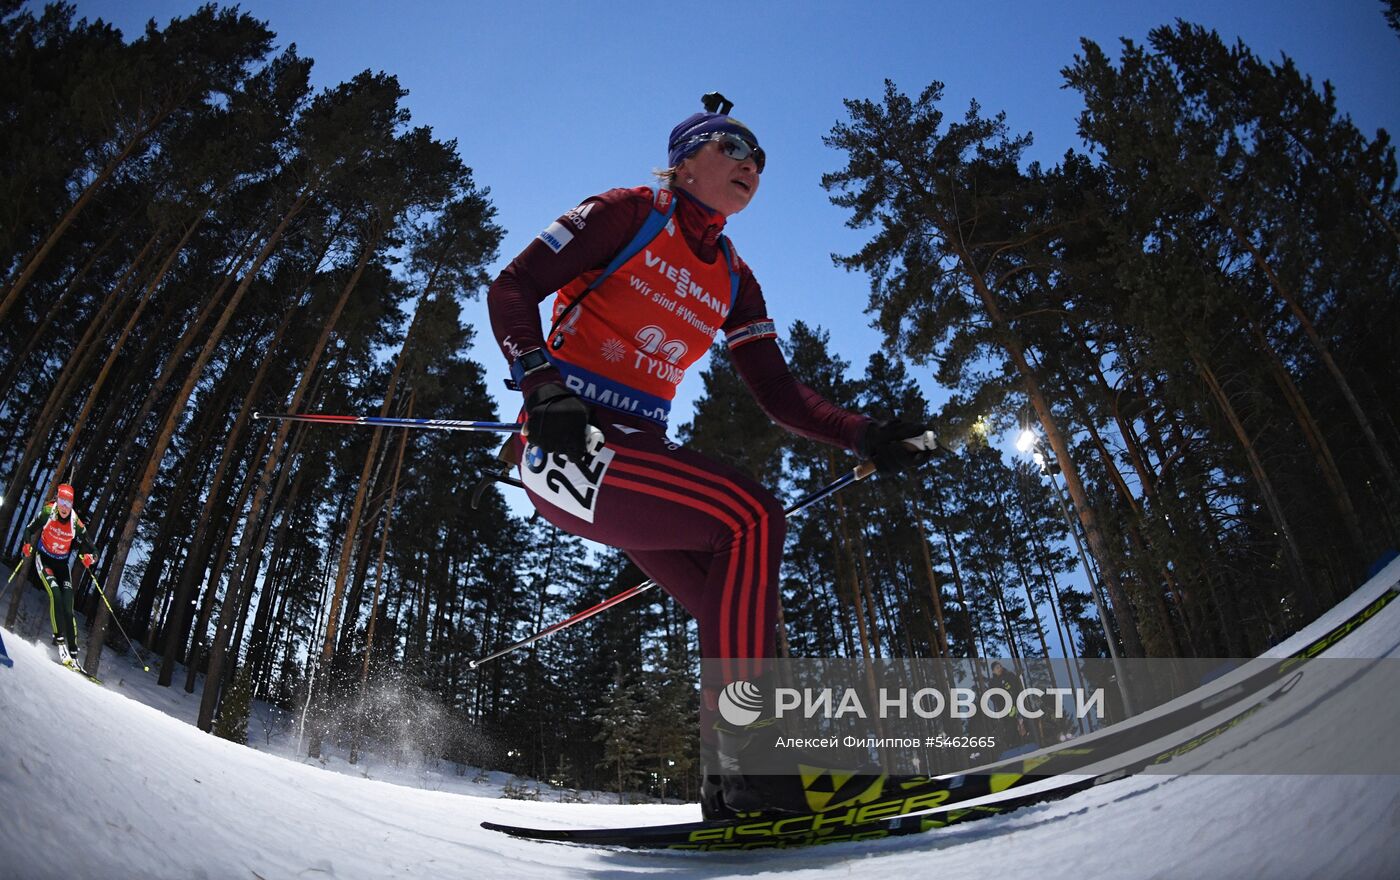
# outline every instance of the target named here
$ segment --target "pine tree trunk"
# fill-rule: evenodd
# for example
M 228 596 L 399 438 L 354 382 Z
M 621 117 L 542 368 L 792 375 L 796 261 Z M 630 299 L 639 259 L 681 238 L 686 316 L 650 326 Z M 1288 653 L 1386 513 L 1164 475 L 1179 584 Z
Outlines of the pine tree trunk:
M 1283 545 L 1284 554 L 1294 581 L 1305 603 L 1312 604 L 1314 599 L 1299 548 L 1270 479 L 1245 428 L 1228 397 L 1213 372 L 1200 356 L 1192 353 L 1193 362 L 1235 435 L 1241 449 L 1245 455 L 1266 509 Z
M 0 323 L 3 321 L 23 290 L 44 262 L 51 251 L 67 230 L 117 170 L 149 136 L 174 107 L 170 107 L 160 112 L 145 125 L 136 131 L 120 150 L 99 172 L 87 186 L 46 237 L 43 243 L 23 267 L 18 277 L 9 287 L 0 303 Z
M 121 438 L 124 447 L 132 433 L 140 434 L 144 427 L 131 405 L 133 390 L 158 369 L 161 343 L 158 335 L 152 333 L 132 359 L 130 365 L 120 370 L 114 381 L 109 377 L 103 396 L 86 421 L 79 445 L 81 449 L 71 457 L 69 469 L 76 473 L 116 473 L 129 474 L 136 468 L 130 457 L 111 452 L 112 438 Z M 109 478 L 104 490 L 111 494 L 115 489 Z
M 1225 647 L 1219 656 L 1248 657 L 1251 653 L 1239 630 L 1241 616 L 1236 599 L 1236 591 L 1228 575 L 1220 575 L 1218 561 L 1226 557 L 1218 536 L 1225 532 L 1209 505 L 1210 490 L 1204 485 L 1183 486 L 1178 493 L 1182 502 L 1180 521 L 1198 525 L 1195 543 L 1201 546 L 1197 556 L 1187 562 L 1196 569 L 1196 582 L 1204 585 L 1218 618 L 1220 644 Z
M 835 628 L 840 631 L 845 657 L 855 657 L 861 645 L 860 637 L 854 633 L 856 627 L 850 617 L 850 609 L 854 607 L 854 601 L 844 601 L 843 588 L 848 582 L 845 572 L 845 561 L 837 531 L 834 527 L 828 532 L 832 564 L 831 585 L 834 598 L 832 612 Z
M 1025 546 L 1013 541 L 1010 546 L 1009 557 L 1026 594 L 1028 612 L 1035 629 L 1042 651 L 1041 656 L 1048 658 L 1050 654 L 1038 606 L 1032 594 L 1031 579 L 1026 559 L 1022 556 Z M 1016 530 L 1003 496 L 998 492 L 994 494 L 1000 517 L 1007 527 L 1008 536 L 1014 535 Z
M 1092 349 L 1079 323 L 1070 323 L 1070 327 L 1093 370 L 1094 380 L 1104 400 L 1113 402 L 1109 408 L 1131 464 L 1141 486 L 1144 498 L 1151 499 L 1155 493 L 1158 475 L 1151 470 L 1144 457 L 1140 442 L 1129 421 L 1123 415 L 1120 404 L 1122 394 L 1114 390 L 1103 370 L 1100 357 Z M 1139 504 L 1128 488 L 1114 462 L 1112 477 L 1124 497 L 1136 515 L 1139 511 Z M 1101 454 L 1101 460 L 1113 463 L 1113 458 L 1106 450 L 1106 445 L 1095 430 L 1095 440 Z M 1129 370 L 1136 370 L 1136 366 L 1126 352 L 1120 363 L 1126 363 Z M 1136 382 L 1139 378 L 1134 371 L 1131 381 Z
M 282 642 L 287 643 L 292 635 L 291 628 L 287 624 L 287 616 L 290 596 L 295 588 L 295 580 L 290 578 L 275 591 L 269 591 L 276 593 L 275 609 L 271 614 L 266 626 L 258 625 L 255 629 L 253 646 L 259 664 L 253 669 L 259 683 L 268 683 L 272 680 L 278 653 L 277 636 L 285 633 Z M 270 698 L 273 692 L 269 683 L 259 689 L 261 694 Z M 260 647 L 256 639 L 259 633 L 265 634 L 266 644 Z M 301 554 L 297 554 L 297 565 L 301 563 Z M 277 683 L 281 684 L 280 675 Z M 287 651 L 281 655 L 286 657 Z
M 263 581 L 259 605 L 260 612 L 266 595 L 273 592 L 277 573 L 288 552 L 288 537 L 291 532 L 292 517 L 290 511 L 294 510 L 299 500 L 306 469 L 297 469 L 296 474 L 282 507 L 288 511 L 280 520 L 276 535 L 271 538 L 272 551 L 266 577 Z M 244 589 L 241 607 L 237 617 L 238 627 L 231 642 L 236 660 L 238 646 L 242 645 L 251 603 L 252 589 Z M 225 666 L 224 686 L 233 680 L 236 663 L 230 663 Z M 264 527 L 264 535 L 271 524 L 269 520 Z M 258 564 L 256 556 L 254 563 L 255 570 Z M 255 637 L 263 635 L 255 632 Z
M 863 594 L 855 561 L 855 552 L 851 545 L 846 522 L 844 506 L 838 496 L 836 502 L 839 544 L 842 556 L 846 557 L 849 573 L 849 585 L 857 628 L 861 657 L 868 661 L 877 655 L 873 649 L 865 613 Z
M 1356 421 L 1377 465 L 1394 495 L 1400 496 L 1400 474 L 1376 434 L 1370 418 L 1360 404 L 1350 384 L 1332 355 L 1329 347 L 1318 331 L 1311 317 L 1303 308 L 1290 288 L 1283 282 L 1270 262 L 1250 237 L 1240 230 L 1229 215 L 1211 200 L 1203 198 L 1204 203 L 1209 205 L 1219 219 L 1228 226 L 1238 240 L 1250 253 L 1255 265 L 1261 269 L 1274 292 L 1285 304 L 1303 330 L 1317 355 L 1332 378 Z
M 861 599 L 860 606 L 868 616 L 866 623 L 871 648 L 874 657 L 884 657 L 884 651 L 877 604 L 871 589 L 870 579 L 866 563 L 867 549 L 862 531 L 857 530 L 854 545 L 851 549 L 854 554 L 853 562 L 856 575 L 854 586 L 860 591 Z M 847 527 L 843 514 L 843 530 Z
M 408 430 L 401 431 L 389 495 L 385 510 L 377 561 L 370 615 L 366 628 L 365 648 L 359 678 L 359 705 L 363 706 L 366 698 L 370 665 L 375 642 L 379 606 L 388 538 L 392 531 L 393 517 L 408 437 Z M 362 720 L 361 715 L 353 737 L 350 755 L 350 763 L 357 763 Z M 411 402 L 406 415 L 411 417 L 412 407 Z
M 1319 473 L 1323 476 L 1346 531 L 1355 549 L 1363 553 L 1371 549 L 1364 537 L 1358 516 L 1330 448 L 1301 392 L 1269 343 L 1261 327 L 1251 316 L 1247 316 L 1254 337 L 1275 381 L 1292 411 L 1307 444 L 1312 451 Z
M 74 422 L 74 427 L 59 459 L 57 470 L 61 473 L 76 445 L 78 434 L 94 407 L 108 376 L 116 363 L 119 354 L 149 301 L 195 232 L 203 222 L 205 215 L 201 214 L 188 227 L 178 243 L 174 246 L 145 289 L 141 297 L 110 351 L 90 389 L 86 400 Z
M 414 618 L 413 632 L 414 636 L 413 645 L 416 650 L 413 653 L 421 670 L 425 673 L 428 668 L 429 652 L 427 623 L 429 604 L 429 587 L 426 560 L 416 566 L 419 576 L 417 595 L 417 612 Z M 482 645 L 488 644 L 489 633 L 484 620 L 482 630 Z M 481 676 L 478 680 L 485 680 Z
M 277 482 L 268 499 L 267 512 L 258 521 L 250 518 L 246 523 L 238 554 L 212 636 L 205 682 L 197 725 L 208 733 L 211 728 L 223 687 L 234 664 L 227 659 L 230 651 L 236 656 L 239 644 L 231 641 L 234 629 L 239 628 L 246 611 L 278 504 L 281 500 L 306 431 L 306 425 L 297 428 L 297 436 L 291 446 L 286 448 L 287 454 L 278 474 Z
M 175 658 L 182 653 L 190 618 L 189 611 L 195 580 L 206 568 L 210 555 L 207 542 L 216 503 L 223 495 L 223 486 L 236 451 L 242 447 L 244 431 L 262 393 L 269 369 L 277 360 L 271 353 L 277 353 L 297 311 L 288 308 L 264 350 L 270 354 L 261 360 L 241 403 L 238 415 L 228 435 L 219 464 L 209 482 L 206 497 L 196 525 L 196 534 L 191 546 L 191 552 L 182 571 L 173 602 L 175 613 L 172 622 L 167 624 L 167 632 L 175 635 L 173 639 L 167 636 L 165 658 L 159 682 L 163 686 L 169 686 Z M 324 245 L 312 265 L 319 265 L 329 250 L 333 236 L 327 236 Z M 231 511 L 231 523 L 235 520 L 245 494 L 240 492 L 240 500 Z M 270 435 L 265 435 L 264 444 L 251 460 L 257 461 Z M 193 691 L 193 677 L 186 684 L 187 693 Z M 201 632 L 207 624 L 207 618 L 200 625 Z
M 1154 569 L 1173 596 L 1179 608 L 1185 613 L 1181 589 L 1172 571 L 1171 561 L 1162 562 L 1141 530 L 1142 517 L 1141 506 L 1131 491 L 1117 464 L 1115 457 L 1080 401 L 1076 401 L 1075 409 L 1082 422 L 1109 480 L 1115 487 L 1128 512 L 1122 524 L 1123 531 L 1132 546 L 1134 557 L 1142 562 L 1141 574 L 1145 577 L 1150 569 Z M 1153 656 L 1181 656 L 1182 652 L 1176 636 L 1171 617 L 1159 590 L 1152 588 L 1150 584 L 1143 583 L 1140 593 L 1147 593 L 1145 605 L 1156 612 L 1156 628 L 1166 640 L 1146 644 L 1146 652 Z M 1105 378 L 1099 373 L 1100 389 L 1106 393 L 1110 390 Z M 1086 343 L 1084 348 L 1097 368 L 1097 359 L 1093 358 Z M 1188 627 L 1185 632 L 1189 644 L 1191 639 Z
M 35 420 L 28 440 L 13 472 L 15 476 L 3 496 L 8 499 L 17 499 L 23 484 L 19 481 L 47 446 L 53 425 L 57 421 L 65 402 L 87 370 L 97 351 L 96 343 L 104 337 L 126 284 L 134 275 L 155 241 L 154 236 L 128 267 L 127 271 L 87 324 L 83 335 L 70 353 L 64 368 L 60 372 Z M 0 506 L 0 534 L 5 534 L 11 526 L 10 512 L 15 506 Z M 39 491 L 46 499 L 62 478 L 62 471 L 56 467 L 52 472 L 51 487 Z
M 1049 583 L 1051 590 L 1051 598 L 1050 605 L 1058 639 L 1061 645 L 1062 654 L 1067 660 L 1075 656 L 1075 647 L 1068 623 L 1063 614 L 1063 605 L 1057 578 L 1050 562 L 1048 550 L 1036 529 L 1028 527 L 1028 536 L 1042 580 Z M 1022 497 L 1021 505 L 1028 524 L 1031 520 L 1030 514 Z
M 264 686 L 271 677 L 273 660 L 283 627 L 288 599 L 297 584 L 296 573 L 302 570 L 306 557 L 303 547 L 294 546 L 287 552 L 285 564 L 279 567 L 275 578 L 266 578 L 260 594 L 249 643 L 247 665 L 255 683 L 255 694 L 270 693 Z
M 355 545 L 355 538 L 368 486 L 366 485 L 382 429 L 376 428 L 371 439 L 371 448 L 365 459 L 355 499 L 352 505 L 341 550 L 321 654 L 322 664 L 328 664 L 334 656 L 337 631 L 351 555 Z M 356 266 L 345 286 L 340 299 L 324 327 L 320 347 L 326 344 L 336 321 L 357 284 L 377 246 L 382 229 L 378 231 L 365 242 Z M 386 393 L 385 405 L 380 412 L 387 412 L 387 406 L 393 396 L 391 390 Z M 314 758 L 320 752 L 318 748 L 307 753 Z M 319 746 L 318 740 L 313 738 L 313 746 Z
M 0 380 L 0 396 L 7 396 L 29 356 L 43 343 L 49 328 L 59 316 L 68 313 L 68 301 L 72 295 L 86 279 L 93 266 L 120 236 L 123 230 L 118 229 L 90 254 L 86 262 L 70 279 L 63 292 L 50 306 L 44 316 L 28 335 L 22 348 L 11 360 Z M 158 230 L 150 239 L 129 268 L 127 274 L 131 273 L 160 235 Z M 122 290 L 125 285 L 123 277 L 113 288 L 114 292 Z M 10 445 L 6 437 L 5 447 Z
M 352 571 L 347 592 L 347 600 L 344 604 L 338 643 L 332 655 L 335 668 L 341 668 L 350 661 L 353 650 L 354 629 L 362 608 L 364 588 L 370 560 L 370 549 L 374 535 L 373 523 L 377 520 L 379 511 L 372 503 L 364 521 L 370 527 L 361 529 L 354 537 L 357 547 L 351 555 Z
M 995 565 L 999 560 L 987 546 L 983 534 L 979 531 L 974 531 L 973 540 L 977 546 L 978 551 L 973 562 L 981 572 L 996 609 L 996 614 L 1000 622 L 1008 652 L 1011 657 L 1020 657 L 1015 635 L 1011 625 L 1001 586 L 1001 573 Z
M 179 475 L 171 481 L 172 492 L 161 527 L 161 536 L 154 547 L 159 550 L 163 541 L 173 540 L 175 529 L 186 530 L 190 523 L 178 514 L 187 498 L 201 486 L 207 485 L 209 468 L 213 464 L 206 453 L 220 432 L 220 425 L 226 412 L 228 400 L 236 386 L 234 381 L 224 381 L 210 392 L 211 397 L 205 401 L 199 418 L 191 427 L 191 432 L 196 439 L 187 451 Z M 151 615 L 156 593 L 155 584 L 149 590 L 144 583 L 132 603 L 133 613 L 139 619 Z M 189 536 L 187 532 L 180 537 L 188 541 Z
M 968 648 L 971 660 L 979 657 L 977 639 L 972 621 L 971 610 L 966 599 L 963 580 L 962 567 L 958 561 L 955 542 L 941 496 L 935 495 L 940 529 L 945 545 L 945 550 L 953 576 L 956 597 L 964 615 L 967 626 Z
M 323 326 L 322 331 L 287 408 L 293 412 L 298 410 L 338 320 L 363 274 L 365 268 L 378 245 L 378 234 L 363 242 L 359 259 Z M 260 476 L 248 516 L 248 525 L 244 534 L 251 533 L 251 527 L 260 514 L 270 487 L 273 466 L 279 457 L 291 423 L 283 421 L 278 428 L 271 452 Z M 207 679 L 198 720 L 201 729 L 209 731 L 218 697 L 217 688 L 211 689 Z M 332 600 L 327 620 L 327 643 L 333 646 L 335 630 L 341 595 L 335 595 Z M 221 673 L 224 656 L 220 640 L 216 638 L 210 661 L 210 680 L 215 678 L 215 666 Z M 239 557 L 235 570 L 243 570 L 252 547 L 246 542 L 239 547 Z M 319 746 L 319 737 L 313 735 L 312 744 Z M 317 750 L 308 753 L 312 758 L 318 755 Z
M 867 549 L 861 563 L 867 589 L 867 599 L 876 610 L 875 621 L 877 625 L 882 621 L 884 628 L 878 642 L 885 645 L 883 653 L 892 655 L 893 650 L 889 645 L 898 638 L 900 629 L 896 624 L 895 616 L 890 604 L 890 595 L 901 580 L 907 583 L 907 575 L 891 554 L 887 542 L 879 541 L 871 533 L 870 523 L 867 519 L 861 533 L 861 541 Z M 869 576 L 868 570 L 871 564 L 882 560 L 883 564 L 878 568 L 879 582 Z M 873 557 L 878 546 L 880 559 Z
M 1069 453 L 1068 441 L 1061 431 L 1041 387 L 1039 378 L 1030 365 L 1018 336 L 1004 315 L 998 298 L 987 284 L 971 255 L 959 245 L 955 247 L 955 254 L 979 298 L 990 322 L 999 332 L 999 341 L 1025 385 L 1026 393 L 1059 465 L 1084 532 L 1091 553 L 1098 561 L 1102 580 L 1107 588 L 1126 653 L 1132 656 L 1142 656 L 1143 652 L 1134 613 L 1122 585 L 1114 556 L 1103 537 L 1095 510 Z M 956 235 L 949 235 L 950 242 L 960 241 Z
M 948 658 L 950 653 L 941 597 L 941 588 L 938 582 L 931 556 L 928 537 L 924 527 L 923 517 L 920 513 L 915 520 L 922 558 L 928 580 L 932 605 L 937 626 L 935 643 L 940 657 Z
M 141 427 L 154 409 L 183 363 L 185 355 L 203 330 L 206 323 L 214 313 L 221 299 L 236 277 L 238 270 L 256 247 L 255 232 L 246 239 L 246 249 L 240 251 L 234 259 L 235 267 L 227 273 L 214 293 L 206 302 L 199 313 L 185 327 L 170 354 L 166 357 L 159 375 L 145 396 L 142 403 L 127 420 L 132 427 L 124 433 L 123 443 L 112 459 L 114 468 L 123 469 L 136 453 L 138 444 L 142 437 Z M 203 361 L 211 354 L 219 339 L 220 331 L 216 330 L 207 341 L 186 381 L 186 386 L 192 388 L 202 371 Z M 264 255 L 251 270 L 235 293 L 229 305 L 235 307 L 270 252 L 265 248 Z M 176 419 L 184 410 L 177 393 L 176 401 L 167 412 L 166 422 Z M 280 232 L 274 234 L 267 242 L 272 247 L 280 240 Z M 282 230 L 291 221 L 288 217 L 283 217 Z M 143 449 L 148 450 L 157 445 L 154 441 Z M 85 465 L 88 459 L 86 453 L 81 460 Z M 227 306 L 222 321 L 229 313 Z M 120 556 L 124 563 L 124 553 Z
M 363 589 L 369 565 L 369 546 L 372 541 L 373 527 L 368 532 L 357 537 L 347 532 L 345 541 L 360 540 L 359 549 L 351 558 L 355 560 L 348 599 L 345 603 L 339 644 L 335 648 L 334 655 L 348 655 L 351 649 L 349 642 L 353 636 L 353 622 L 358 619 L 363 597 Z M 383 506 L 384 499 L 369 495 L 370 489 L 378 484 L 379 476 L 388 457 L 388 447 L 375 448 L 377 436 L 372 439 L 363 464 L 361 488 L 367 498 L 357 489 L 357 501 L 368 507 L 368 514 L 362 514 L 366 521 L 373 523 L 378 517 L 377 505 Z M 536 629 L 542 626 L 544 595 L 541 591 L 538 603 Z M 381 418 L 388 416 L 391 410 L 383 406 Z M 375 428 L 373 434 L 380 435 L 380 429 Z
M 228 508 L 223 537 L 215 553 L 212 565 L 208 565 L 209 551 L 202 550 L 200 559 L 193 563 L 187 561 L 187 569 L 191 569 L 195 578 L 204 575 L 206 584 L 193 626 L 186 632 L 187 616 L 181 616 L 178 627 L 173 627 L 167 636 L 166 647 L 167 657 L 177 657 L 186 654 L 184 645 L 189 644 L 186 676 L 184 686 L 185 693 L 193 693 L 201 659 L 200 655 L 217 595 L 220 581 L 238 529 L 239 515 L 255 484 L 256 480 L 250 465 L 232 503 Z M 271 434 L 264 434 L 255 453 L 248 460 L 255 464 L 269 450 Z M 188 606 L 182 614 L 188 616 Z M 195 604 L 190 597 L 189 606 Z
M 193 483 L 192 472 L 197 461 L 194 456 L 190 456 L 184 464 L 179 475 L 172 484 L 172 497 L 167 515 L 163 517 L 145 563 L 145 570 L 133 598 L 126 608 L 129 623 L 127 629 L 128 634 L 138 641 L 147 641 L 149 634 L 145 628 L 152 614 L 167 563 L 178 555 L 175 533 L 178 525 L 183 525 L 174 512 L 183 496 L 183 488 Z
M 185 406 L 223 334 L 246 293 L 263 266 L 280 244 L 291 223 L 310 201 L 311 193 L 305 190 L 283 216 L 221 314 L 190 370 L 185 382 L 170 407 L 163 425 L 151 446 L 135 497 L 118 541 L 103 589 L 109 597 L 115 594 L 157 471 L 171 440 Z M 94 675 L 98 671 L 106 620 L 104 609 L 99 609 L 91 628 L 95 638 L 90 638 L 84 666 Z

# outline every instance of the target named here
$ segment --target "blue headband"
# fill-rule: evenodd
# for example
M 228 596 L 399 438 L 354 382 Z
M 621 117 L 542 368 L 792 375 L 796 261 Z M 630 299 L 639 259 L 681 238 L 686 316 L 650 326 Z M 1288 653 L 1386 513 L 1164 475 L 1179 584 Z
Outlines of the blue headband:
M 754 148 L 759 145 L 756 136 L 745 126 L 737 120 L 727 115 L 713 112 L 699 112 L 692 115 L 673 128 L 668 143 L 668 165 L 674 167 L 686 158 L 698 151 L 710 135 L 723 132 L 736 134 L 748 141 Z

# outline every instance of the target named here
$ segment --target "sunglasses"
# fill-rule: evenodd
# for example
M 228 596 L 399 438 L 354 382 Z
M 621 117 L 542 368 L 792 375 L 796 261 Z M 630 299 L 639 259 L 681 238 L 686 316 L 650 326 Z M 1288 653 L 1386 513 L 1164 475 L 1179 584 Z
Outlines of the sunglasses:
M 720 151 L 729 158 L 739 162 L 752 158 L 758 173 L 762 174 L 766 164 L 766 155 L 761 147 L 756 146 L 737 134 L 730 132 L 717 132 L 712 134 L 700 135 L 693 139 L 691 143 L 702 143 L 712 141 L 718 143 Z

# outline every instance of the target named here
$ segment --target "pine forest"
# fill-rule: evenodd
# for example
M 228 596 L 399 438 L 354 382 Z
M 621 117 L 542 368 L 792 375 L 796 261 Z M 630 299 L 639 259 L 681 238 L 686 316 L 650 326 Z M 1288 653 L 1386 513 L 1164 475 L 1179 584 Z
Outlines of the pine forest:
M 98 561 L 77 591 L 90 671 L 134 640 L 163 685 L 201 694 L 199 727 L 228 732 L 255 698 L 307 716 L 308 748 L 394 746 L 571 786 L 694 797 L 698 648 L 688 615 L 659 589 L 474 670 L 469 663 L 646 579 L 625 557 L 512 512 L 496 455 L 500 435 L 255 420 L 254 413 L 356 413 L 411 418 L 514 420 L 516 401 L 488 394 L 485 366 L 467 354 L 495 356 L 489 329 L 463 317 L 489 285 L 504 230 L 470 156 L 413 121 L 410 101 L 393 74 L 365 72 L 324 90 L 311 87 L 310 62 L 249 14 L 212 5 L 130 35 L 59 2 L 41 7 L 0 0 L 0 488 L 0 540 L 7 565 L 19 560 L 24 529 L 62 481 L 74 482 Z M 1366 564 L 1400 543 L 1400 190 L 1389 136 L 1359 131 L 1331 92 L 1283 57 L 1270 60 L 1179 20 L 1111 48 L 1084 41 L 1061 73 L 1080 101 L 1079 138 L 1052 168 L 1024 159 L 1030 139 L 993 108 L 947 105 L 939 82 L 847 100 L 824 143 L 833 160 L 822 184 L 866 243 L 837 262 L 870 281 L 867 314 L 884 337 L 883 351 L 858 364 L 831 350 L 826 330 L 797 320 L 782 335 L 793 373 L 832 402 L 865 413 L 924 413 L 954 448 L 908 480 L 867 480 L 792 519 L 782 571 L 779 652 L 786 657 L 1015 657 L 1108 657 L 1110 636 L 1123 657 L 1253 657 L 1329 608 L 1364 580 Z M 717 346 L 699 377 L 695 417 L 672 436 L 747 471 L 787 500 L 822 487 L 857 463 L 851 454 L 788 434 L 766 419 Z M 13 630 L 30 576 L 0 604 Z M 1030 430 L 1034 448 L 1009 453 L 999 438 Z M 935 409 L 919 383 L 950 392 Z

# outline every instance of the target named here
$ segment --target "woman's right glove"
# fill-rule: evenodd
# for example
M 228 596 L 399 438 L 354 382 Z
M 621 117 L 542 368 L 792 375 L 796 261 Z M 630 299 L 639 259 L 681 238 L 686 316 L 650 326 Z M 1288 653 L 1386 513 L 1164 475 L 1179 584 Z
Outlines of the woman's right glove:
M 529 443 L 548 453 L 559 453 L 580 461 L 586 456 L 589 430 L 589 409 L 582 399 L 557 382 L 541 384 L 526 396 L 527 426 L 527 438 Z
M 903 441 L 919 437 L 931 430 L 927 425 L 911 423 L 896 419 L 872 421 L 867 427 L 861 442 L 861 453 L 872 461 L 881 473 L 895 473 L 909 469 L 928 457 L 928 452 L 912 448 Z

